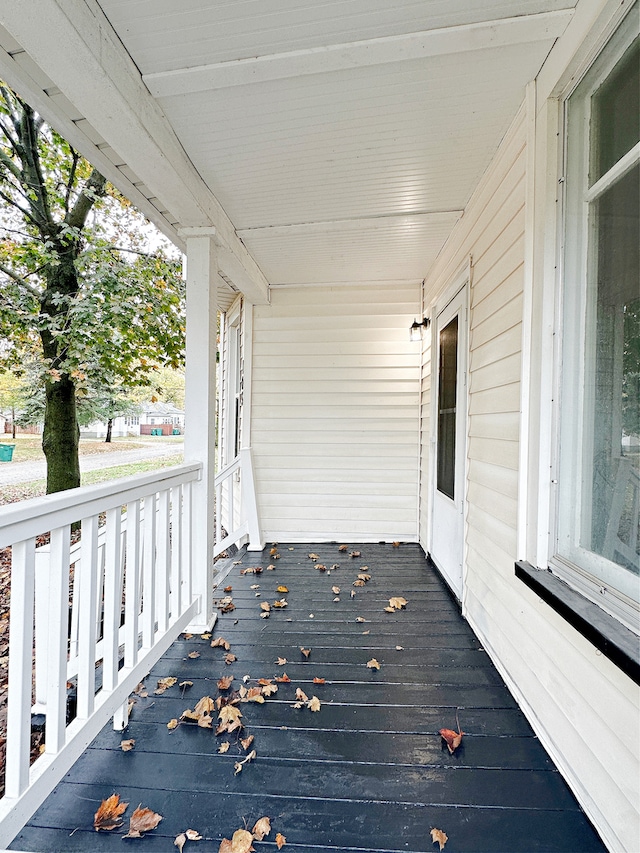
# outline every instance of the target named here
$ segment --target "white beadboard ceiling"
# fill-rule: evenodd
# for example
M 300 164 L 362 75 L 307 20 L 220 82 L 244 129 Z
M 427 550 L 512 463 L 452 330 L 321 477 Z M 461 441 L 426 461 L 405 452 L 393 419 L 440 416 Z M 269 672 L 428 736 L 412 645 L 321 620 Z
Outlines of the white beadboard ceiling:
M 114 43 L 160 109 L 195 170 L 220 205 L 270 285 L 418 280 L 424 278 L 455 224 L 523 100 L 527 83 L 537 74 L 554 43 L 569 23 L 576 0 L 179 0 L 32 0 L 34 10 L 55 7 L 74 22 L 68 11 L 84 7 L 88 27 L 113 28 Z M 117 169 L 117 176 L 147 200 L 145 212 L 160 219 L 165 232 L 196 224 L 178 213 L 190 207 L 176 198 L 176 184 L 169 192 L 145 170 L 125 131 L 101 121 L 94 105 L 74 96 L 74 85 L 40 59 L 48 74 L 41 75 L 35 46 L 30 55 L 25 20 L 11 28 L 11 17 L 25 18 L 27 11 L 0 13 L 0 21 L 18 40 L 6 54 L 40 85 L 55 116 L 56 109 Z

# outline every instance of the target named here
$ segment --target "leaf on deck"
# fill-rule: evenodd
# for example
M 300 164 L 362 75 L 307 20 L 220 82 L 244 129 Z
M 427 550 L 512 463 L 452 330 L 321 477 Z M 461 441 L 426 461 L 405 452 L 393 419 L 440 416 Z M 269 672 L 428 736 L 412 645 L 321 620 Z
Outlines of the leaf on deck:
M 128 803 L 120 802 L 120 795 L 116 793 L 101 802 L 100 806 L 94 816 L 94 829 L 97 831 L 109 831 L 122 826 L 122 821 L 121 816 L 128 807 Z
M 448 839 L 448 837 L 444 831 L 436 828 L 432 828 L 431 831 L 432 843 L 439 843 L 439 850 L 442 851 Z
M 217 647 L 221 647 L 228 651 L 230 650 L 230 644 L 227 640 L 222 637 L 218 637 L 211 642 L 210 646 L 213 648 Z
M 140 838 L 144 836 L 144 833 L 149 832 L 158 826 L 163 817 L 150 809 L 139 805 L 135 810 L 130 819 L 129 832 L 123 837 L 128 838 Z
M 125 739 L 127 740 L 122 740 L 120 745 L 122 750 L 126 752 L 133 750 L 135 746 L 135 739 Z
M 367 667 L 373 669 L 378 670 L 382 667 L 380 667 L 380 663 L 374 658 L 370 660 L 369 660 L 366 665 Z
M 277 833 L 275 840 L 276 845 L 279 850 L 286 844 L 286 837 L 280 833 Z
M 223 839 L 219 848 L 219 853 L 250 853 L 255 849 L 252 843 L 254 839 L 251 833 L 243 829 L 238 829 L 233 835 L 232 839 Z
M 253 827 L 252 832 L 254 839 L 258 841 L 262 841 L 270 833 L 271 829 L 270 818 L 265 816 L 258 820 Z

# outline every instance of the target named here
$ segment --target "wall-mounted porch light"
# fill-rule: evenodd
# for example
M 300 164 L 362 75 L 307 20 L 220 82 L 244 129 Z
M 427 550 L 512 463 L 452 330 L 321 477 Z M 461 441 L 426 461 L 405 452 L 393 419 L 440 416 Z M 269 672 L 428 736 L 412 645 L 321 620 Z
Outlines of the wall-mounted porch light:
M 410 328 L 410 341 L 415 342 L 420 341 L 423 335 L 430 326 L 430 318 L 424 318 L 422 322 L 419 323 L 414 319 L 413 323 Z

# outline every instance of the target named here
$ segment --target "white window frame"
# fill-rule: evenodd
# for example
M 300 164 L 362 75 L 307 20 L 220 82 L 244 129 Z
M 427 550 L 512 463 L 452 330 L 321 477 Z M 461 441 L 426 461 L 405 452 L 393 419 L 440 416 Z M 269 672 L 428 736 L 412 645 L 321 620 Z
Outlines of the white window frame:
M 559 402 L 565 417 L 555 419 L 557 424 L 552 463 L 553 481 L 558 486 L 551 504 L 550 544 L 549 563 L 552 571 L 634 631 L 638 631 L 638 604 L 633 597 L 639 579 L 627 570 L 581 546 L 578 540 L 580 527 L 584 522 L 581 512 L 582 494 L 575 495 L 576 486 L 581 483 L 582 455 L 588 452 L 592 439 L 581 415 L 586 403 L 584 396 L 586 361 L 584 355 L 593 323 L 589 313 L 589 286 L 586 281 L 589 245 L 588 205 L 640 160 L 640 146 L 636 146 L 580 197 L 563 179 L 567 174 L 566 152 L 569 144 L 583 155 L 579 179 L 587 175 L 589 154 L 588 117 L 591 95 L 611 72 L 636 35 L 633 16 L 629 15 L 612 37 L 602 38 L 597 51 L 583 71 L 560 96 L 560 127 L 564 129 L 564 157 L 558 160 L 564 165 L 559 180 L 563 188 L 561 195 L 558 283 L 557 327 L 561 332 L 559 338 L 564 341 L 567 335 L 573 335 L 573 347 L 564 347 L 556 361 L 555 400 Z M 601 56 L 605 61 L 582 96 L 583 114 L 573 113 L 570 127 L 567 118 L 569 98 Z M 572 328 L 563 328 L 564 313 L 573 318 Z M 564 282 L 579 281 L 582 287 L 570 289 Z M 562 374 L 571 377 L 571 383 L 563 382 Z M 574 414 L 572 418 L 565 416 L 569 410 Z

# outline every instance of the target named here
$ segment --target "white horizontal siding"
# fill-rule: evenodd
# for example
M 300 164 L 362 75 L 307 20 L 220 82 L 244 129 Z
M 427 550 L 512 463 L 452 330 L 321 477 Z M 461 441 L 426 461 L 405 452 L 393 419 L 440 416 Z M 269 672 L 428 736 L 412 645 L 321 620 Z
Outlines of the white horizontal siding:
M 638 824 L 637 781 L 640 776 L 638 733 L 638 690 L 627 677 L 514 576 L 517 543 L 521 370 L 525 241 L 525 194 L 526 138 L 523 110 L 424 285 L 427 306 L 434 302 L 469 255 L 474 260 L 470 300 L 469 402 L 465 548 L 466 552 L 464 603 L 465 613 L 593 821 L 608 838 L 626 839 L 616 849 L 636 849 L 628 844 Z M 423 418 L 421 495 L 425 495 L 428 482 L 428 447 Z M 427 518 L 421 519 L 420 541 L 428 542 Z M 429 386 L 423 382 L 423 413 L 429 397 Z M 422 376 L 431 372 L 427 352 Z M 630 739 L 620 738 L 619 732 L 630 732 Z
M 386 286 L 294 288 L 274 288 L 271 305 L 254 308 L 251 435 L 261 526 L 267 541 L 348 541 L 417 540 L 419 345 L 409 343 L 408 329 L 419 308 L 419 283 Z

